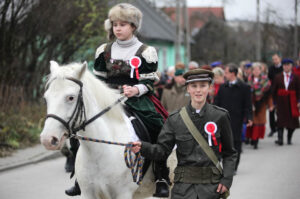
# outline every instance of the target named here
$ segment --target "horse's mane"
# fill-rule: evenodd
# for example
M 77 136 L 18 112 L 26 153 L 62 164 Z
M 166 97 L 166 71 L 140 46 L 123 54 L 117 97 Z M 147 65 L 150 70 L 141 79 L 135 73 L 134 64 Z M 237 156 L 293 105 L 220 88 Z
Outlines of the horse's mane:
M 110 88 L 102 81 L 98 79 L 92 74 L 90 70 L 86 69 L 79 80 L 83 83 L 83 95 L 85 95 L 85 91 L 89 91 L 88 95 L 89 94 L 93 94 L 95 96 L 97 105 L 102 109 L 107 107 L 111 105 L 117 100 L 120 95 L 116 93 L 116 91 Z M 60 67 L 59 66 L 59 70 L 57 70 L 49 75 L 47 80 L 46 87 L 55 79 L 61 79 L 72 78 L 79 79 L 76 76 L 75 72 L 75 68 L 82 66 L 82 63 L 69 63 L 71 64 L 64 65 Z M 115 106 L 117 107 L 113 107 L 110 111 L 106 113 L 109 117 L 119 120 L 123 121 L 123 118 L 121 113 L 123 109 L 119 106 Z

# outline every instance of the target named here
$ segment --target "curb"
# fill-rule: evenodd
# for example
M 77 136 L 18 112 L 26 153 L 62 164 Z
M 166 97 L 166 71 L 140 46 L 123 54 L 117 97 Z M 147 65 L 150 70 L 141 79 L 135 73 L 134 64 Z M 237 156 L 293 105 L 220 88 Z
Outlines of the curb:
M 34 164 L 47 160 L 58 158 L 63 156 L 60 151 L 48 151 L 40 146 L 42 145 L 38 145 L 36 146 L 31 148 L 20 150 L 19 150 L 11 155 L 13 156 L 6 157 L 4 158 L 0 158 L 0 172 L 2 172 L 13 169 L 17 168 L 31 164 Z

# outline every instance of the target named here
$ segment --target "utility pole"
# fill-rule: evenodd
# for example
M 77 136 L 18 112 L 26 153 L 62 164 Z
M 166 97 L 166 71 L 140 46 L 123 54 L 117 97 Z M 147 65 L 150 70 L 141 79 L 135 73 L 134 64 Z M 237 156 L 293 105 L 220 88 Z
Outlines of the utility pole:
M 256 25 L 256 61 L 260 61 L 261 59 L 261 42 L 260 25 L 260 0 L 257 0 L 257 8 Z
M 294 59 L 297 59 L 298 57 L 298 27 L 297 18 L 298 4 L 298 0 L 295 0 L 295 12 L 294 27 L 294 44 L 293 55 Z
M 175 57 L 176 63 L 180 62 L 181 60 L 180 55 L 181 39 L 181 0 L 176 0 L 176 32 L 175 47 L 176 53 Z
M 188 68 L 188 64 L 190 61 L 191 57 L 190 48 L 190 27 L 188 9 L 187 4 L 187 0 L 183 0 L 183 6 L 184 22 L 184 28 L 185 38 L 184 42 L 185 46 L 185 59 L 184 57 L 186 68 Z

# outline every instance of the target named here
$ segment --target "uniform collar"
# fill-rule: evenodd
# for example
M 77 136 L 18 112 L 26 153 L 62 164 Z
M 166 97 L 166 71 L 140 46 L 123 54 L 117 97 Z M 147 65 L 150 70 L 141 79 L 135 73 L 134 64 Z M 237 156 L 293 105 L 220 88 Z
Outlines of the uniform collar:
M 206 102 L 202 108 L 200 112 L 201 113 L 196 113 L 196 109 L 192 107 L 191 103 L 191 101 L 187 107 L 187 110 L 193 115 L 197 115 L 197 114 L 201 117 L 205 115 L 208 105 L 207 104 L 209 103 Z

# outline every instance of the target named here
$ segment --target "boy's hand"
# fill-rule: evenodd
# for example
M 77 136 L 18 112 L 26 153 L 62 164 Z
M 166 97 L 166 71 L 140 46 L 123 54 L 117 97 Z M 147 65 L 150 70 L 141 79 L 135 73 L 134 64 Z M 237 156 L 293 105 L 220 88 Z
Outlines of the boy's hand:
M 138 142 L 132 142 L 131 145 L 132 143 L 132 148 L 131 148 L 134 153 L 138 153 L 140 151 L 142 143 L 141 145 L 141 142 L 137 141 Z

